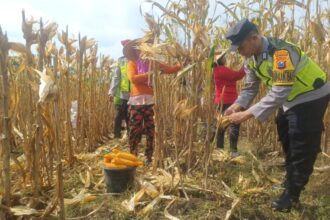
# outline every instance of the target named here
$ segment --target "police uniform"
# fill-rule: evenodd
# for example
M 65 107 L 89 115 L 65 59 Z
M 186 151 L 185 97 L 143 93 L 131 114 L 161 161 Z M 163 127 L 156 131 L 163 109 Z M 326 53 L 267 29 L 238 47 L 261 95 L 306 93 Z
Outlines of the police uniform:
M 327 107 L 330 97 L 330 85 L 327 81 L 326 73 L 314 62 L 297 46 L 291 43 L 279 39 L 262 37 L 262 51 L 259 55 L 248 58 L 245 63 L 246 76 L 245 85 L 235 103 L 251 112 L 256 119 L 262 122 L 266 120 L 272 113 L 279 109 L 276 119 L 278 133 L 285 154 L 286 172 L 286 188 L 280 199 L 274 202 L 272 206 L 282 211 L 283 207 L 291 208 L 291 201 L 298 201 L 302 189 L 307 182 L 313 170 L 313 166 L 320 149 L 321 134 L 323 130 L 323 117 Z M 232 41 L 232 50 L 236 50 L 243 38 L 241 35 L 245 36 L 251 31 L 257 28 L 245 18 L 230 29 L 226 37 Z M 268 90 L 267 94 L 257 103 L 249 107 L 254 98 L 258 92 L 260 82 L 262 82 L 267 86 Z M 289 200 L 287 201 L 282 200 L 286 195 Z
M 114 98 L 115 108 L 116 112 L 114 126 L 114 134 L 115 138 L 120 138 L 121 136 L 121 126 L 122 120 L 126 120 L 127 129 L 128 127 L 128 107 L 127 103 L 130 96 L 130 83 L 127 76 L 127 59 L 124 57 L 120 57 L 118 60 L 118 65 L 115 70 L 113 74 L 111 83 L 109 91 L 109 95 L 113 96 Z

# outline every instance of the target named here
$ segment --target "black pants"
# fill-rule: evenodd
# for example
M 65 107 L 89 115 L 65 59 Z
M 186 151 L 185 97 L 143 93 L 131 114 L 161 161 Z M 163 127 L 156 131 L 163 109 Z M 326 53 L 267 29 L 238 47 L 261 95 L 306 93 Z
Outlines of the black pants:
M 115 107 L 116 116 L 115 114 L 114 132 L 114 136 L 117 138 L 119 138 L 121 137 L 121 133 L 122 127 L 121 128 L 122 120 L 125 120 L 127 129 L 127 131 L 129 127 L 128 124 L 129 120 L 128 113 L 128 109 L 127 100 L 121 99 L 121 104 L 116 104 Z
M 230 150 L 233 152 L 237 152 L 237 146 L 239 134 L 240 126 L 240 124 L 230 124 L 228 128 L 229 134 Z M 223 149 L 224 147 L 224 142 L 225 130 L 222 129 L 218 131 L 218 133 L 216 142 L 217 144 L 217 148 L 219 148 Z M 232 105 L 230 104 L 223 104 L 222 113 L 230 106 Z M 217 110 L 220 111 L 220 109 Z
M 283 109 L 279 109 L 276 119 L 278 135 L 283 148 L 285 158 L 286 174 L 287 188 L 291 191 L 299 193 L 308 182 L 309 178 L 313 171 L 313 167 L 317 157 L 317 154 L 321 151 L 320 144 L 322 131 L 324 130 L 323 123 L 323 118 L 330 98 L 330 94 L 326 97 L 297 105 L 283 113 Z

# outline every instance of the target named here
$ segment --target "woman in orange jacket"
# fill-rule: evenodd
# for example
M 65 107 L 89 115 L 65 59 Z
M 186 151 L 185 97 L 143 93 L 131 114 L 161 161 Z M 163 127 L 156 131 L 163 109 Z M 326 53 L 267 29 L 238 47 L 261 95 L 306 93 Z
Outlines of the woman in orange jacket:
M 146 150 L 145 148 L 146 163 L 148 164 L 152 162 L 152 157 L 154 149 L 154 135 L 155 131 L 154 118 L 154 109 L 153 111 L 154 100 L 152 84 L 148 73 L 150 70 L 150 61 L 141 59 L 140 55 L 140 51 L 136 48 L 140 42 L 139 38 L 127 44 L 123 49 L 123 53 L 128 60 L 127 73 L 129 79 L 131 83 L 131 94 L 128 102 L 129 106 L 129 128 L 130 132 L 129 139 L 130 152 L 136 155 L 138 154 L 138 150 L 137 146 L 141 139 L 143 132 L 146 136 Z M 179 64 L 172 66 L 160 63 L 158 63 L 161 71 L 169 74 L 174 73 L 181 69 L 181 65 Z

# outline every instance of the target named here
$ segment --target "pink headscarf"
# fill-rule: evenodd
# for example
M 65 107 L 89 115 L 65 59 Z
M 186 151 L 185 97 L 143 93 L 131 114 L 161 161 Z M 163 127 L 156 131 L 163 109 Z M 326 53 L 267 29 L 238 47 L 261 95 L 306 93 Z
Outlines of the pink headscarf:
M 132 40 L 128 39 L 123 39 L 125 40 L 121 40 L 122 47 L 123 46 L 124 46 Z

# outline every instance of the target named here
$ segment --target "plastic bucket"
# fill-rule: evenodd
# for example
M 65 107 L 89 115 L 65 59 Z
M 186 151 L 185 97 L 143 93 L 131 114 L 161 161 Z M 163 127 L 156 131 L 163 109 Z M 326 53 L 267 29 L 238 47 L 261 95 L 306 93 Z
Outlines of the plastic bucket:
M 106 185 L 108 194 L 109 193 L 120 193 L 125 191 L 133 186 L 136 167 L 129 167 L 127 168 L 104 168 L 104 172 Z

